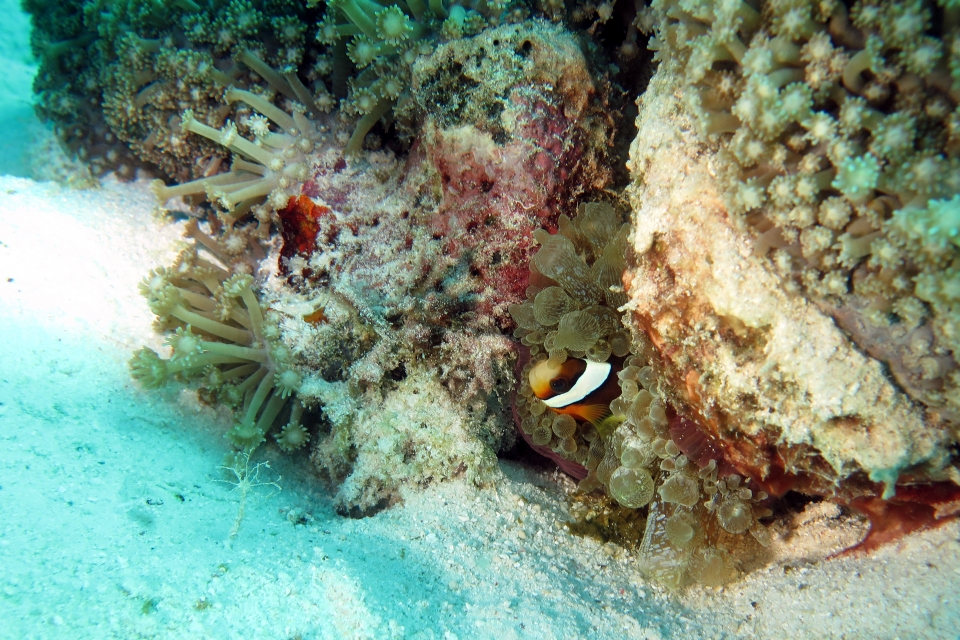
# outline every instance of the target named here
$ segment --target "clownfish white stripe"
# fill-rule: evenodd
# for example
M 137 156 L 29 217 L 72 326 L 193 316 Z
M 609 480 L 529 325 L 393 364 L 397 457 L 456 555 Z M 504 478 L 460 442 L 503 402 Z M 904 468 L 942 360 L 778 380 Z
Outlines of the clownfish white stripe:
M 601 363 L 586 361 L 586 367 L 572 388 L 566 392 L 543 401 L 546 406 L 554 409 L 566 407 L 582 400 L 605 383 L 610 374 L 611 364 L 607 362 Z

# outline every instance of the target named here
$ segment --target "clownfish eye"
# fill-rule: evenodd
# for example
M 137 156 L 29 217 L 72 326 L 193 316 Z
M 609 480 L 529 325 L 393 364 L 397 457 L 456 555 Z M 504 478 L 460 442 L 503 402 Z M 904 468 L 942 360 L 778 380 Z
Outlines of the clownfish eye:
M 568 387 L 568 382 L 564 379 L 560 378 L 556 378 L 550 381 L 550 385 L 551 389 L 555 392 L 562 392 L 566 391 Z

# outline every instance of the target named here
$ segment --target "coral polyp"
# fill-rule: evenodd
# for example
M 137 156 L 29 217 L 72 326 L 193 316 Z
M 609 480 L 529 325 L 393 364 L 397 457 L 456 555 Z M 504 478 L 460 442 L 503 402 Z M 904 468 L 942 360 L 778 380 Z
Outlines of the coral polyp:
M 292 74 L 283 79 L 251 54 L 243 58 L 269 76 L 277 90 L 301 97 L 306 104 L 299 104 L 289 113 L 275 106 L 262 96 L 231 87 L 224 93 L 226 103 L 242 102 L 261 114 L 260 120 L 251 119 L 251 129 L 254 134 L 254 141 L 241 136 L 234 122 L 228 122 L 219 130 L 198 120 L 190 109 L 181 115 L 181 131 L 205 138 L 235 153 L 230 171 L 168 187 L 159 179 L 151 185 L 161 205 L 176 197 L 198 197 L 206 199 L 222 208 L 221 221 L 230 228 L 252 211 L 260 223 L 261 235 L 268 236 L 270 222 L 276 219 L 276 210 L 285 208 L 296 188 L 310 177 L 308 154 L 313 151 L 319 138 L 315 126 L 303 112 L 309 107 L 317 110 L 306 90 Z
M 670 436 L 699 467 L 712 458 L 718 468 L 702 480 L 711 497 L 705 506 L 725 533 L 749 531 L 762 543 L 768 536 L 755 526 L 765 512 L 764 500 L 791 490 L 835 500 L 861 510 L 873 522 L 866 546 L 913 528 L 940 523 L 955 512 L 959 475 L 952 449 L 957 443 L 952 306 L 930 288 L 949 289 L 949 267 L 956 257 L 950 238 L 954 170 L 936 180 L 929 171 L 957 163 L 947 121 L 956 106 L 956 87 L 937 68 L 921 63 L 935 38 L 956 34 L 955 20 L 933 29 L 925 3 L 855 3 L 850 10 L 838 3 L 768 3 L 759 14 L 745 3 L 658 3 L 652 7 L 659 20 L 653 41 L 661 64 L 642 100 L 638 137 L 631 150 L 634 259 L 624 275 L 629 297 L 626 320 L 657 373 L 659 388 L 673 412 Z M 916 38 L 904 39 L 890 23 L 898 20 Z M 684 567 L 720 567 L 691 557 Z M 899 64 L 910 59 L 922 78 Z M 679 554 L 662 566 L 678 569 Z M 664 529 L 671 513 L 658 510 Z
M 173 267 L 154 269 L 141 285 L 141 291 L 157 318 L 158 326 L 174 332 L 166 339 L 171 351 L 170 359 L 163 359 L 153 350 L 145 348 L 136 353 L 130 363 L 132 376 L 150 389 L 160 387 L 174 378 L 197 383 L 205 397 L 218 400 L 237 410 L 239 419 L 226 436 L 235 446 L 248 453 L 262 443 L 284 410 L 290 415 L 287 425 L 277 439 L 283 448 L 297 449 L 310 440 L 298 422 L 304 409 L 295 396 L 302 382 L 302 374 L 292 366 L 289 350 L 279 342 L 278 318 L 275 313 L 264 314 L 249 275 L 242 273 L 231 274 L 227 269 L 202 257 L 196 245 L 182 252 Z M 193 224 L 192 234 L 202 234 Z

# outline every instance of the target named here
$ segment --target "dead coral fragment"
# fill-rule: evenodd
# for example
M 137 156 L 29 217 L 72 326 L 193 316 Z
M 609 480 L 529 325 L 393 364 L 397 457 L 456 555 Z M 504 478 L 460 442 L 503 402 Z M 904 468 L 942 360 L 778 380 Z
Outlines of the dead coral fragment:
M 342 382 L 330 383 L 317 378 L 308 381 L 307 393 L 320 401 L 331 426 L 329 433 L 321 433 L 313 448 L 311 459 L 318 468 L 338 484 L 335 504 L 341 514 L 354 516 L 369 515 L 399 499 L 397 492 L 401 486 L 425 486 L 459 476 L 478 484 L 488 481 L 496 469 L 494 452 L 477 437 L 486 427 L 439 383 L 434 372 L 410 365 L 405 379 L 396 385 L 372 386 L 361 394 Z

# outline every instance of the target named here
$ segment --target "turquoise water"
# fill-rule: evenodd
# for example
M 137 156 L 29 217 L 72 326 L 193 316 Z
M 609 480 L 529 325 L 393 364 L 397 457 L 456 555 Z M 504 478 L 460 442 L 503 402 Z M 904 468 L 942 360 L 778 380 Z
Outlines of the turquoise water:
M 0 75 L 0 142 L 0 174 L 22 176 L 29 175 L 29 159 L 26 152 L 29 142 L 42 131 L 33 113 L 31 83 L 36 70 L 36 62 L 30 53 L 29 42 L 29 19 L 19 8 L 19 3 L 13 0 L 4 0 L 0 5 L 0 15 L 4 16 L 0 24 L 0 58 L 3 62 L 3 71 Z

